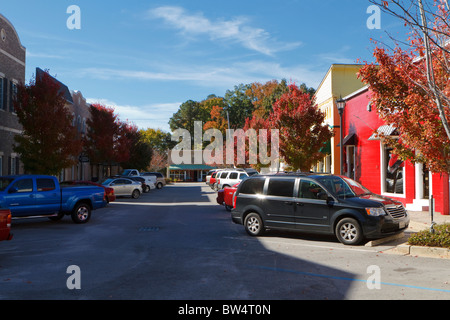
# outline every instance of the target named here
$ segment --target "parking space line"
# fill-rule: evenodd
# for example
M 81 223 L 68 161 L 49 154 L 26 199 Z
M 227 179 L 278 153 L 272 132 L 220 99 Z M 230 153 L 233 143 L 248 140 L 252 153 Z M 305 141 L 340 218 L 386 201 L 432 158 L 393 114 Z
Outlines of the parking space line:
M 250 241 L 257 241 L 263 244 L 265 243 L 269 244 L 288 245 L 303 247 L 317 248 L 330 250 L 334 250 L 355 251 L 368 253 L 370 252 L 374 252 L 373 250 L 367 249 L 360 249 L 353 247 L 337 247 L 329 246 L 317 245 L 298 243 L 286 242 L 278 241 L 263 239 L 243 238 L 233 237 L 223 237 L 225 238 L 233 240 Z
M 261 266 L 256 266 L 248 265 L 248 267 L 262 270 L 278 272 L 291 273 L 300 275 L 304 275 L 312 277 L 327 278 L 327 279 L 338 280 L 367 283 L 367 280 L 357 279 L 337 276 L 318 274 L 300 271 L 284 269 L 280 268 Z M 393 283 L 381 282 L 380 284 L 382 285 L 399 287 L 422 290 L 442 292 L 446 293 L 450 293 L 450 290 L 434 288 L 425 287 L 410 285 L 401 284 Z

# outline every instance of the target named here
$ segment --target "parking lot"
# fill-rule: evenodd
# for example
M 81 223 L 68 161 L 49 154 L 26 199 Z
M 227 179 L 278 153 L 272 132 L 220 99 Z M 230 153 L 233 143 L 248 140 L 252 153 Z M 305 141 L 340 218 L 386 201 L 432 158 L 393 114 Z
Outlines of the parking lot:
M 203 183 L 175 184 L 143 195 L 138 199 L 120 198 L 104 209 L 94 211 L 90 223 L 76 226 L 68 217 L 57 223 L 46 219 L 14 221 L 12 229 L 15 237 L 11 242 L 0 242 L 0 299 L 134 299 L 161 300 L 247 300 L 352 299 L 450 299 L 448 264 L 447 260 L 408 257 L 383 253 L 394 246 L 390 244 L 374 247 L 350 247 L 340 244 L 334 237 L 274 232 L 262 238 L 250 238 L 243 227 L 232 223 L 229 212 L 215 203 L 215 193 Z M 380 289 L 369 286 L 373 279 L 380 281 Z M 72 273 L 70 266 L 78 267 L 79 273 Z M 79 284 L 79 288 L 71 288 L 70 283 Z

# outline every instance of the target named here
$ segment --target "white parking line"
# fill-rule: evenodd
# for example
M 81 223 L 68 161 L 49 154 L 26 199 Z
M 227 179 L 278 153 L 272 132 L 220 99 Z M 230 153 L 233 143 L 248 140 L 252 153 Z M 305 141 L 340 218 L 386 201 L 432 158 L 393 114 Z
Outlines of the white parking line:
M 210 206 L 215 205 L 210 202 L 186 202 L 166 203 L 157 203 L 159 202 L 152 203 L 132 202 L 111 202 L 110 205 L 129 205 L 150 206 Z
M 374 252 L 373 250 L 367 249 L 360 249 L 353 247 L 339 247 L 318 245 L 306 244 L 295 242 L 288 242 L 272 240 L 265 239 L 261 238 L 257 239 L 249 238 L 227 237 L 224 237 L 225 239 L 245 241 L 257 241 L 263 244 L 274 245 L 296 246 L 300 247 L 317 248 L 331 250 L 355 251 L 362 252 Z

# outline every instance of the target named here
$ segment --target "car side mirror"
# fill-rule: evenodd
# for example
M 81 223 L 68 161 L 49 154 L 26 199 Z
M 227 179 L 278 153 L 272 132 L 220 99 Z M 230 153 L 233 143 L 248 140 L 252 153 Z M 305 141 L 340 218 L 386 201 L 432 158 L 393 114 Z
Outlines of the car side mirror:
M 8 193 L 13 194 L 13 193 L 17 193 L 18 191 L 18 187 L 15 186 L 13 187 L 10 189 L 9 189 Z

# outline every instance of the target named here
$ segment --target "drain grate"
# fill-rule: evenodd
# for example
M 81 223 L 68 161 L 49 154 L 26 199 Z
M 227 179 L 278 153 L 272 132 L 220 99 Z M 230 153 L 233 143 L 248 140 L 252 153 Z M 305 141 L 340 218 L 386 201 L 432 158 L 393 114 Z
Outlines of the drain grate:
M 139 232 L 156 232 L 160 231 L 160 228 L 158 227 L 141 227 L 140 229 L 139 227 Z

